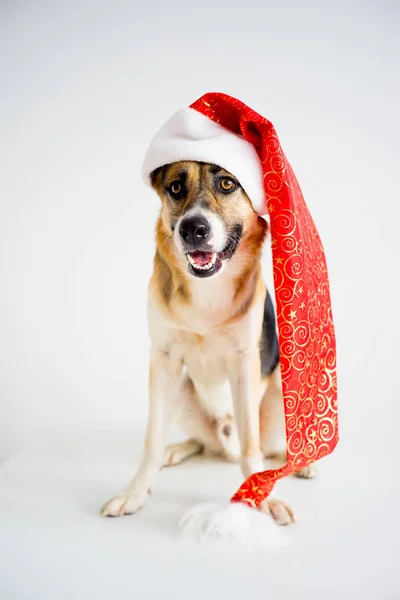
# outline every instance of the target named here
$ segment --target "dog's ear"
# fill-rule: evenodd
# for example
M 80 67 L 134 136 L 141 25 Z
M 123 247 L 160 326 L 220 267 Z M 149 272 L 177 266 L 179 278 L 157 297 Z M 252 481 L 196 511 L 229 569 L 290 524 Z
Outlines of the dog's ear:
M 162 184 L 163 174 L 163 167 L 159 167 L 150 173 L 150 181 L 153 188 L 159 193 L 160 193 Z

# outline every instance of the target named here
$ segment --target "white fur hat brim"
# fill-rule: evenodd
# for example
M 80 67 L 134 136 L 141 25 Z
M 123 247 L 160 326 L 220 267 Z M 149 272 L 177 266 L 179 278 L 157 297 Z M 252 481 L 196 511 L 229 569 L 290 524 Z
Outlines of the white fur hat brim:
M 150 184 L 150 174 L 157 168 L 170 163 L 187 160 L 204 162 L 218 165 L 228 171 L 239 181 L 252 203 L 254 210 L 261 215 L 267 214 L 261 162 L 253 145 L 241 136 L 233 133 L 193 108 L 183 108 L 174 114 L 158 131 L 151 142 L 145 156 L 142 173 L 146 183 Z

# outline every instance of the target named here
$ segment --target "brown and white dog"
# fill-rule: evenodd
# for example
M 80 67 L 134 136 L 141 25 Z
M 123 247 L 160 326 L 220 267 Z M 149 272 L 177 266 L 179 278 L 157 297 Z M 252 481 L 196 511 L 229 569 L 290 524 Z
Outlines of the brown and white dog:
M 222 455 L 229 460 L 238 460 L 245 478 L 255 472 L 264 470 L 262 457 L 285 456 L 285 428 L 279 364 L 279 353 L 273 305 L 262 278 L 260 259 L 262 247 L 268 228 L 267 222 L 255 212 L 248 197 L 237 180 L 228 172 L 216 165 L 193 161 L 180 161 L 157 168 L 151 175 L 151 183 L 163 203 L 156 227 L 156 251 L 148 298 L 148 320 L 152 346 L 149 387 L 150 411 L 143 458 L 136 475 L 124 490 L 109 501 L 102 510 L 103 516 L 118 516 L 134 513 L 143 506 L 155 482 L 157 473 L 163 465 L 176 465 L 188 457 L 204 451 Z M 261 506 L 282 526 L 294 521 L 293 511 L 281 500 L 269 497 Z M 172 419 L 187 435 L 189 440 L 166 448 L 167 431 Z M 296 474 L 302 477 L 313 477 L 315 467 L 307 467 Z

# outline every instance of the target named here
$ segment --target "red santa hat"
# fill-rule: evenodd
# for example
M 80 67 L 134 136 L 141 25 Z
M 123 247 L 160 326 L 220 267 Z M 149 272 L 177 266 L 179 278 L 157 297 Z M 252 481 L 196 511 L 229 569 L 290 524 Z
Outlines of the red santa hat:
M 216 164 L 230 172 L 238 180 L 250 199 L 256 212 L 270 217 L 273 270 L 286 431 L 286 447 L 287 461 L 284 467 L 254 474 L 246 480 L 232 498 L 229 510 L 225 511 L 207 506 L 190 512 L 183 522 L 183 529 L 186 534 L 222 534 L 248 536 L 250 522 L 242 509 L 243 504 L 255 509 L 270 494 L 276 480 L 304 468 L 332 451 L 338 442 L 335 334 L 332 317 L 328 276 L 323 246 L 292 169 L 284 154 L 272 123 L 235 98 L 219 93 L 207 93 L 190 106 L 175 113 L 158 132 L 151 143 L 144 160 L 143 175 L 148 182 L 151 171 L 162 165 L 183 160 L 193 160 Z M 262 531 L 257 522 L 255 533 Z

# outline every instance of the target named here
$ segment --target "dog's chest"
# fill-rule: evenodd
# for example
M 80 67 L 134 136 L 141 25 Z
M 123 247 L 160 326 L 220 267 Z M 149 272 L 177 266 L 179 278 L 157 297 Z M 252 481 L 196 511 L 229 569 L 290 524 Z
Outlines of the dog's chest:
M 179 342 L 186 367 L 192 379 L 203 383 L 203 385 L 215 385 L 227 378 L 229 357 L 232 353 L 232 348 L 229 342 L 229 336 L 224 336 L 220 334 L 212 334 L 202 335 L 184 331 L 179 334 Z
M 228 362 L 232 352 L 232 348 L 229 343 L 230 339 L 211 334 L 203 336 L 186 332 L 182 332 L 179 337 L 184 361 L 188 374 L 192 380 L 204 406 L 210 414 L 232 412 L 232 402 L 228 378 Z
M 179 312 L 185 324 L 184 328 L 191 332 L 194 332 L 203 336 L 202 349 L 206 349 L 211 346 L 216 347 L 214 336 L 208 334 L 217 326 L 228 319 L 233 310 L 234 290 L 232 283 L 232 278 L 225 273 L 217 275 L 216 279 L 207 280 L 191 281 L 191 299 L 189 303 L 184 306 L 179 307 Z M 193 340 L 197 343 L 197 339 Z

